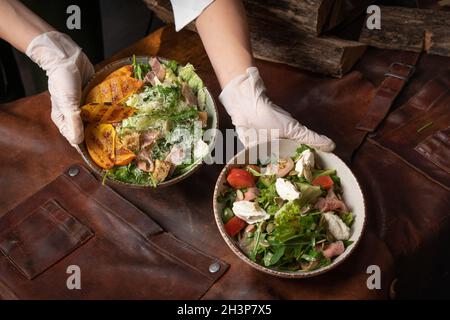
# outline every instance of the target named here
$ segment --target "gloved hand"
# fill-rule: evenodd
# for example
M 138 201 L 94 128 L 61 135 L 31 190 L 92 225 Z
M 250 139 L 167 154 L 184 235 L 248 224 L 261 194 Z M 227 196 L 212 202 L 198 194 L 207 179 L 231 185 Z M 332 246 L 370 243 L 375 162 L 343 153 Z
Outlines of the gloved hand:
M 83 142 L 84 137 L 83 124 L 80 115 L 80 102 L 82 87 L 90 78 L 94 74 L 94 69 L 86 55 L 82 52 L 80 47 L 68 36 L 62 33 L 55 31 L 51 31 L 42 34 L 34 38 L 27 47 L 26 54 L 45 71 L 48 77 L 48 87 L 51 97 L 52 107 L 51 114 L 51 118 L 58 128 L 61 134 L 73 145 Z
M 232 121 L 235 126 L 239 138 L 245 146 L 270 139 L 281 138 L 288 138 L 311 146 L 326 152 L 330 152 L 336 147 L 332 140 L 309 129 L 302 125 L 287 112 L 273 103 L 265 94 L 266 90 L 265 86 L 257 68 L 252 67 L 247 69 L 246 73 L 235 78 L 226 85 L 219 97 L 219 99 L 224 106 L 231 117 Z M 268 129 L 268 135 L 256 135 L 259 129 Z

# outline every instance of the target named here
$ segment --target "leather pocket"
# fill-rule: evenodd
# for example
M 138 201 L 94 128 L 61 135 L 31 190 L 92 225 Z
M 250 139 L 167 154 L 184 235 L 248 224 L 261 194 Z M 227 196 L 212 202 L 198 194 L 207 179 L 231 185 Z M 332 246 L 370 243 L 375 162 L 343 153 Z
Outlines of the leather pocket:
M 427 159 L 432 162 L 443 170 L 450 174 L 450 126 L 443 130 L 438 131 L 428 137 L 422 142 L 418 144 L 414 149 Z
M 15 267 L 27 278 L 31 280 L 49 268 L 85 242 L 93 236 L 92 231 L 76 219 L 63 208 L 54 200 L 50 200 L 45 203 L 33 211 L 17 224 L 8 229 L 0 235 L 0 250 Z
M 374 142 L 397 156 L 410 166 L 450 191 L 450 86 L 450 74 L 447 81 L 440 79 L 432 80 L 418 93 L 404 105 L 389 115 L 384 125 L 370 141 Z

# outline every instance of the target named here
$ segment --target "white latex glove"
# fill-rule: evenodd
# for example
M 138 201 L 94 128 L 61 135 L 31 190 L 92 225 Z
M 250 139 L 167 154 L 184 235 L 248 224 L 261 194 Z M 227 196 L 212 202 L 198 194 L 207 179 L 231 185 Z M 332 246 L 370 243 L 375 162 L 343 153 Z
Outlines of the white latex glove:
M 55 31 L 51 31 L 42 34 L 34 38 L 27 47 L 26 54 L 45 71 L 48 77 L 48 87 L 51 97 L 52 107 L 51 114 L 51 118 L 58 128 L 60 132 L 72 145 L 76 145 L 82 142 L 84 138 L 83 124 L 80 115 L 80 102 L 82 87 L 91 77 L 95 70 L 86 55 L 82 52 L 80 47 L 68 36 L 62 33 Z
M 176 31 L 179 31 L 188 24 L 197 18 L 209 4 L 210 4 L 215 0 L 170 0 L 172 7 L 174 15 L 175 27 Z
M 330 153 L 335 147 L 335 143 L 324 135 L 320 135 L 302 125 L 287 112 L 273 103 L 266 95 L 266 89 L 262 79 L 260 76 L 257 68 L 252 67 L 247 69 L 246 73 L 235 78 L 226 85 L 219 97 L 220 102 L 224 105 L 234 124 L 239 138 L 245 146 L 270 139 L 281 138 L 288 138 Z M 261 134 L 257 136 L 254 134 L 260 129 L 269 129 L 269 135 L 261 136 Z M 270 129 L 279 129 L 271 132 Z

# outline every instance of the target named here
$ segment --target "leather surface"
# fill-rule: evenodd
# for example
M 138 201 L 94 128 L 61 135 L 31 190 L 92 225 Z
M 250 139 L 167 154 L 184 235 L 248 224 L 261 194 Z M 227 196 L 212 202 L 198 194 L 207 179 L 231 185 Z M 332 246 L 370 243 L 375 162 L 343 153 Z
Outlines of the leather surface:
M 80 172 L 74 177 L 66 172 L 6 214 L 0 220 L 0 276 L 0 282 L 3 288 L 9 288 L 10 292 L 5 295 L 0 289 L 0 298 L 9 298 L 12 292 L 14 296 L 29 299 L 196 299 L 203 296 L 208 289 L 227 269 L 228 265 L 210 256 L 204 254 L 162 230 L 154 221 L 100 182 L 82 166 L 72 164 L 71 169 L 76 169 Z M 77 266 L 80 271 L 81 290 L 69 290 L 66 284 L 68 266 Z M 215 273 L 209 272 L 209 266 L 216 262 L 220 269 Z
M 378 87 L 374 97 L 372 100 L 367 112 L 356 126 L 357 129 L 369 132 L 374 132 L 387 115 L 396 99 L 406 84 L 414 74 L 415 67 L 420 57 L 420 54 L 407 52 L 403 52 L 391 65 L 384 75 L 385 77 L 381 84 Z
M 438 183 L 450 192 L 450 70 L 446 70 L 424 85 L 407 103 L 391 114 L 380 131 L 373 137 L 373 141 L 398 156 L 428 177 Z
M 148 215 L 165 230 L 193 246 L 230 264 L 230 269 L 209 289 L 203 298 L 242 298 L 255 299 L 278 298 L 307 299 L 330 298 L 387 298 L 391 281 L 397 275 L 406 282 L 426 278 L 433 272 L 431 264 L 416 266 L 412 263 L 424 258 L 429 262 L 437 258 L 445 245 L 441 244 L 430 251 L 429 246 L 436 245 L 448 229 L 449 195 L 445 189 L 388 151 L 370 142 L 365 142 L 355 155 L 351 165 L 361 183 L 367 202 L 368 225 L 361 244 L 348 260 L 332 272 L 314 278 L 296 281 L 275 278 L 255 271 L 239 260 L 226 246 L 215 225 L 212 209 L 212 191 L 222 165 L 204 166 L 188 179 L 176 185 L 160 190 L 133 190 L 115 187 L 116 191 Z M 336 153 L 349 163 L 354 150 L 362 141 L 361 131 L 354 129 L 365 113 L 375 92 L 390 64 L 395 61 L 397 52 L 369 49 L 354 71 L 340 79 L 331 79 L 278 64 L 258 61 L 258 66 L 273 101 L 285 108 L 303 124 L 332 138 L 337 144 Z M 0 106 L 0 147 L 7 152 L 0 153 L 1 188 L 6 191 L 0 194 L 1 212 L 5 212 L 53 179 L 68 166 L 81 159 L 58 133 L 50 120 L 50 104 L 46 93 Z M 111 60 L 134 54 L 155 55 L 193 63 L 215 97 L 219 95 L 219 87 L 198 37 L 187 31 L 176 33 L 169 27 L 155 33 L 114 56 Z M 427 82 L 436 76 L 436 71 L 450 59 L 425 55 L 419 62 L 416 74 L 397 100 L 393 108 L 398 108 L 413 95 Z M 368 265 L 379 265 L 382 271 L 382 290 L 368 290 L 366 285 Z M 220 129 L 232 128 L 229 117 L 220 107 Z

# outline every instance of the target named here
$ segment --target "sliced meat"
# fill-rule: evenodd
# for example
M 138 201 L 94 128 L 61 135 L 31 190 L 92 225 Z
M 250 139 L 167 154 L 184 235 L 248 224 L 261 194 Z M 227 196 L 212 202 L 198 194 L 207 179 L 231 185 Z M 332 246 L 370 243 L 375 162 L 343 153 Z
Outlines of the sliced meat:
M 138 168 L 143 171 L 148 172 L 150 173 L 154 171 L 154 166 L 153 162 L 144 160 L 137 160 L 137 162 L 136 163 Z
M 247 190 L 244 194 L 244 200 L 251 201 L 255 200 L 259 195 L 259 191 L 258 188 L 254 187 L 251 187 L 247 189 Z
M 292 159 L 290 158 L 281 158 L 283 159 L 279 159 L 277 163 L 272 163 L 267 166 L 264 173 L 266 175 L 271 175 L 275 174 L 278 178 L 285 177 L 290 172 L 294 169 L 294 165 L 295 165 Z
M 155 168 L 154 162 L 151 158 L 150 154 L 150 150 L 146 149 L 142 149 L 138 154 L 136 160 L 137 167 L 142 170 L 146 172 L 153 172 Z
M 330 259 L 334 257 L 336 257 L 340 255 L 345 251 L 345 247 L 343 242 L 341 241 L 337 241 L 335 242 L 334 242 L 325 247 L 322 253 L 325 258 Z
M 165 69 L 156 57 L 151 57 L 149 63 L 152 69 L 152 71 L 156 76 L 160 82 L 164 81 L 164 80 L 166 73 Z
M 146 75 L 144 79 L 145 81 L 149 83 L 153 86 L 154 86 L 161 83 L 160 82 L 157 76 L 154 71 L 149 71 Z
M 140 134 L 140 141 L 141 149 L 147 149 L 152 146 L 155 141 L 161 136 L 161 133 L 160 132 L 156 130 L 151 130 L 153 131 L 148 131 Z
M 177 146 L 173 146 L 168 155 L 166 156 L 165 161 L 170 162 L 176 166 L 181 164 L 184 162 L 186 155 L 183 149 Z
M 192 89 L 185 83 L 183 83 L 182 86 L 181 92 L 184 98 L 185 98 L 185 102 L 190 106 L 194 105 L 197 106 L 198 104 L 198 102 L 197 98 L 192 91 Z
M 320 210 L 321 212 L 334 211 L 339 210 L 344 212 L 348 212 L 348 209 L 345 204 L 342 200 L 338 199 L 336 195 L 332 189 L 329 189 L 326 197 L 324 199 L 323 197 L 319 198 L 315 206 L 315 208 Z

